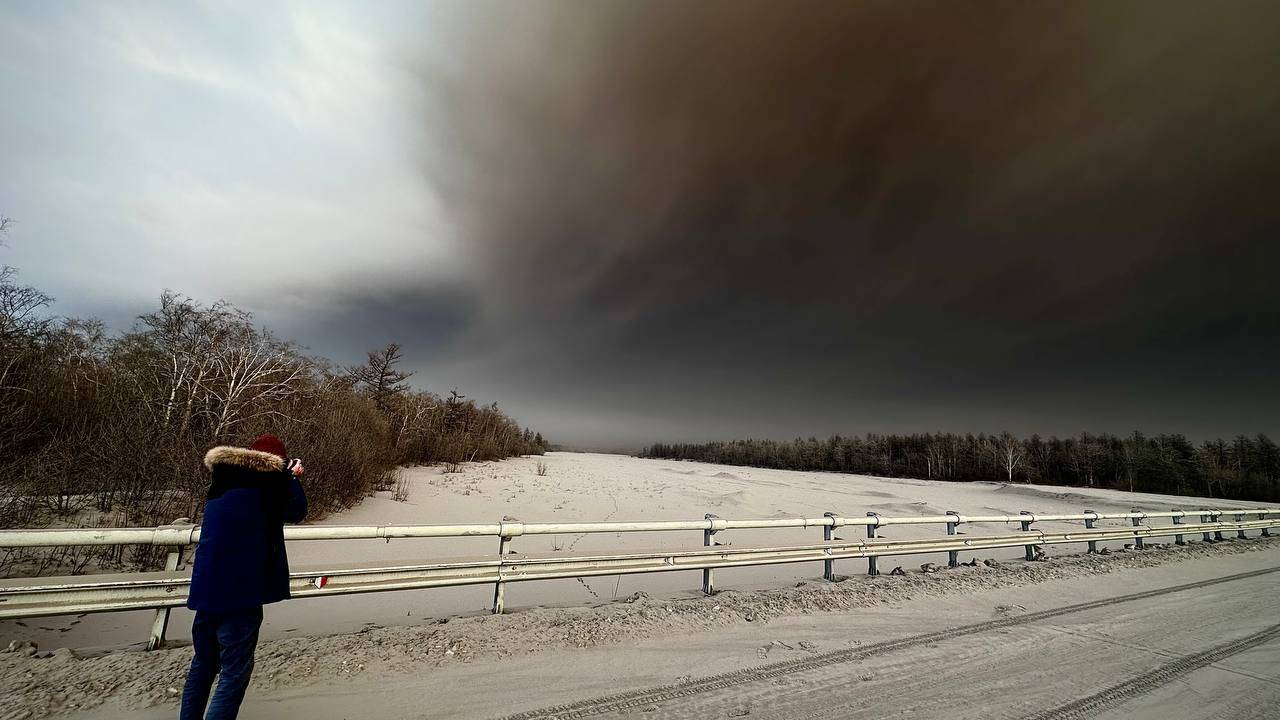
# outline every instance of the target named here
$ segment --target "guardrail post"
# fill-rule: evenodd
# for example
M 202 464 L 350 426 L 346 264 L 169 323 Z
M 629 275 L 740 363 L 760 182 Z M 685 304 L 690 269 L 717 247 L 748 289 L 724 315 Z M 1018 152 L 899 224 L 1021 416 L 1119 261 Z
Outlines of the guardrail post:
M 1223 541 L 1224 539 L 1222 532 L 1220 528 L 1215 528 L 1214 535 L 1214 539 L 1218 541 Z M 1211 522 L 1216 523 L 1220 523 L 1221 514 L 1216 512 L 1210 514 Z
M 954 511 L 946 511 L 946 515 L 954 517 L 956 519 L 947 523 L 946 528 L 948 537 L 957 535 L 957 528 L 959 521 L 959 513 Z M 953 568 L 958 567 L 958 550 L 952 550 L 948 552 L 948 567 Z
M 165 607 L 156 610 L 146 648 L 148 650 L 156 650 L 162 648 L 164 643 L 170 616 L 171 608 Z M 174 546 L 166 557 L 165 571 L 176 571 L 181 560 L 182 550 L 181 546 Z
M 169 622 L 171 609 L 166 607 L 156 609 L 147 644 L 145 650 L 156 650 L 163 647 Z M 183 546 L 172 546 L 166 557 L 165 572 L 174 572 L 178 570 L 182 558 Z M 176 520 L 167 527 L 192 527 L 186 517 Z
M 1085 510 L 1085 514 L 1091 514 L 1095 515 L 1095 518 L 1085 518 L 1085 528 L 1091 530 L 1095 528 L 1096 512 L 1091 510 Z M 1088 540 L 1088 553 L 1097 553 L 1097 544 L 1096 540 Z
M 495 583 L 493 606 L 492 614 L 502 614 L 504 610 L 505 600 L 505 582 L 501 580 Z M 503 534 L 500 538 L 500 545 L 498 554 L 500 562 L 505 555 L 510 554 L 513 538 L 513 536 Z M 499 563 L 498 573 L 501 579 L 502 567 Z
M 1244 539 L 1247 537 L 1245 532 L 1242 528 L 1237 530 L 1237 537 L 1240 539 Z M 1245 516 L 1243 513 L 1236 514 L 1236 519 L 1237 523 L 1243 523 Z
M 1029 561 L 1034 560 L 1035 558 L 1033 545 L 1028 544 L 1024 545 L 1025 555 L 1025 559 Z M 1021 530 L 1025 532 L 1030 532 L 1031 520 L 1023 520 L 1021 523 Z M 1020 511 L 1020 515 L 1033 515 L 1028 511 Z
M 703 574 L 702 589 L 705 595 L 713 595 L 715 591 L 714 588 L 714 571 L 710 568 L 703 568 Z M 714 545 L 714 536 L 716 532 L 713 522 L 709 522 L 708 528 L 704 530 L 704 547 L 710 547 Z M 705 519 L 709 521 L 713 521 L 719 517 L 717 515 L 709 513 L 705 515 Z
M 877 535 L 876 529 L 878 525 L 879 514 L 873 512 L 866 512 L 867 517 L 875 519 L 875 524 L 867 524 L 866 533 L 868 539 L 874 539 Z M 877 557 L 874 555 L 868 555 L 868 574 L 873 576 L 879 574 L 877 562 Z
M 1140 550 L 1144 548 L 1144 542 L 1143 538 L 1135 534 L 1135 547 Z M 1131 519 L 1133 527 L 1137 528 L 1141 526 L 1139 517 L 1132 517 Z M 1140 509 L 1136 508 L 1131 508 L 1131 513 L 1141 513 Z
M 1175 536 L 1175 544 L 1180 546 L 1185 545 L 1184 535 L 1178 532 Z M 1178 525 L 1182 524 L 1182 516 L 1176 515 L 1171 518 L 1174 525 Z
M 1269 527 L 1263 527 L 1261 530 L 1261 537 L 1270 537 Z M 1267 513 L 1259 513 L 1258 519 L 1263 521 L 1267 520 Z
M 834 533 L 837 514 L 832 512 L 825 512 L 824 517 L 832 519 L 831 524 L 823 527 L 823 538 L 825 542 L 829 542 L 835 539 Z M 829 559 L 824 561 L 824 579 L 831 582 L 836 582 L 836 575 L 834 569 L 834 560 Z
M 1199 517 L 1201 525 L 1207 524 L 1209 521 L 1209 515 L 1202 513 Z M 1202 540 L 1205 542 L 1209 542 L 1212 540 L 1211 533 L 1207 531 L 1202 533 Z

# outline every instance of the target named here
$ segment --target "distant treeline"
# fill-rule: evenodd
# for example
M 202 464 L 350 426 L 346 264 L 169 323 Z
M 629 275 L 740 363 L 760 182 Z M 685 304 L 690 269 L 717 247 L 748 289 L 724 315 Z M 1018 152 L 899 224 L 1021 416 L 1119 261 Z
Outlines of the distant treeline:
M 411 389 L 397 367 L 402 354 L 395 344 L 369 354 L 368 363 L 352 368 L 333 367 L 256 326 L 249 314 L 221 301 L 207 306 L 170 292 L 128 332 L 110 333 L 100 322 L 53 317 L 47 311 L 52 299 L 40 291 L 20 284 L 12 267 L 0 267 L 0 528 L 85 523 L 118 526 L 143 526 L 200 516 L 209 477 L 201 462 L 206 449 L 217 444 L 245 444 L 261 432 L 280 435 L 293 455 L 306 459 L 304 482 L 314 516 L 349 507 L 376 489 L 393 487 L 395 466 L 408 463 L 454 463 L 544 452 L 543 438 L 523 428 L 494 405 L 480 405 L 455 391 L 446 397 Z
M 1280 448 L 1265 435 L 1208 441 L 1196 446 L 1181 434 L 1146 435 L 1137 432 L 1125 437 L 1106 434 L 1089 434 L 1063 439 L 1055 437 L 971 434 L 867 435 L 863 437 L 798 438 L 790 441 L 744 440 L 698 443 L 658 443 L 646 449 L 641 456 L 794 470 L 843 472 L 954 481 L 1001 481 L 1101 487 L 1133 491 L 1274 502 L 1280 500 Z

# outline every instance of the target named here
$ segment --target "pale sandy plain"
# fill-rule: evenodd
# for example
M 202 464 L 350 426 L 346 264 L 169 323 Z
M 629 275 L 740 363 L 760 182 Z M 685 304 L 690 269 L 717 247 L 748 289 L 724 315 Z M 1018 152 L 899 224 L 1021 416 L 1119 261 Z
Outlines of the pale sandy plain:
M 901 563 L 907 575 L 868 578 L 864 561 L 841 561 L 842 583 L 822 582 L 819 563 L 718 571 L 718 595 L 701 597 L 697 572 L 510 585 L 508 615 L 488 616 L 491 588 L 416 591 L 286 602 L 269 608 L 254 680 L 242 718 L 622 717 L 669 718 L 747 717 L 786 720 L 851 717 L 1042 718 L 1272 718 L 1280 691 L 1280 538 L 1257 539 L 1176 548 L 1162 543 L 1143 551 L 1081 556 L 1082 547 L 1054 546 L 1047 562 L 1024 562 L 1019 548 L 981 553 L 1005 562 L 923 574 L 918 565 L 944 557 L 881 559 L 883 571 Z M 546 477 L 536 475 L 537 457 L 474 465 L 447 476 L 437 468 L 407 469 L 413 493 L 403 504 L 381 495 L 325 522 L 337 524 L 493 522 L 507 515 L 524 520 L 691 519 L 709 512 L 731 518 L 865 514 L 1014 513 L 1217 506 L 1220 501 L 997 483 L 956 484 L 821 473 L 801 473 L 584 454 L 552 453 Z M 88 650 L 141 641 L 150 613 L 4 623 L 0 639 L 38 639 L 41 657 L 0 653 L 0 718 L 172 718 L 190 652 L 182 643 L 190 616 L 174 613 L 175 648 L 150 653 Z M 417 559 L 492 552 L 493 538 L 295 543 L 289 549 L 294 566 L 341 560 Z M 696 533 L 518 538 L 517 551 L 696 546 L 702 541 Z M 731 544 L 813 540 L 821 529 L 724 533 Z M 941 527 L 893 528 L 896 537 L 941 533 Z M 1009 531 L 1001 526 L 966 528 L 973 533 Z
M 1005 483 L 957 483 L 818 472 L 800 472 L 628 457 L 623 455 L 555 452 L 542 456 L 464 465 L 462 473 L 444 473 L 441 466 L 404 468 L 411 489 L 407 502 L 396 502 L 389 492 L 378 493 L 349 511 L 330 516 L 316 524 L 355 525 L 467 523 L 494 523 L 508 516 L 527 521 L 689 520 L 712 513 L 725 518 L 821 517 L 826 510 L 853 517 L 874 511 L 883 515 L 1016 514 L 1022 510 L 1056 513 L 1235 506 L 1228 501 L 1077 488 Z M 441 617 L 487 612 L 493 602 L 491 585 L 303 600 L 268 607 L 263 637 L 352 632 L 368 627 L 429 622 Z M 506 592 L 508 609 L 597 604 L 642 591 L 657 595 L 687 595 L 699 591 L 700 571 L 511 584 Z M 141 644 L 146 638 L 152 615 L 149 611 L 0 623 L 0 640 L 33 639 L 44 649 L 120 647 Z M 346 562 L 425 559 L 493 554 L 496 538 L 461 538 L 349 541 L 290 542 L 288 552 L 293 567 Z M 633 533 L 518 537 L 515 551 L 542 552 L 701 546 L 701 532 Z M 717 588 L 751 589 L 783 586 L 822 577 L 819 563 L 717 570 Z M 821 528 L 722 532 L 717 541 L 736 545 L 771 544 L 821 540 Z M 945 531 L 940 525 L 883 528 L 880 536 L 900 538 L 938 536 Z M 946 561 L 943 555 L 881 559 L 882 570 Z M 192 616 L 185 610 L 174 611 L 169 638 L 186 641 Z M 1019 529 L 1016 524 L 962 526 L 966 534 L 999 534 Z M 836 567 L 841 574 L 866 572 L 865 561 L 844 561 Z M 983 557 L 1018 558 L 1021 548 L 984 551 Z M 1056 546 L 1049 553 L 1078 553 L 1084 546 Z M 1065 523 L 1043 523 L 1044 529 L 1074 527 Z M 539 461 L 547 464 L 546 476 L 536 474 Z M 862 528 L 846 528 L 847 535 L 865 534 Z

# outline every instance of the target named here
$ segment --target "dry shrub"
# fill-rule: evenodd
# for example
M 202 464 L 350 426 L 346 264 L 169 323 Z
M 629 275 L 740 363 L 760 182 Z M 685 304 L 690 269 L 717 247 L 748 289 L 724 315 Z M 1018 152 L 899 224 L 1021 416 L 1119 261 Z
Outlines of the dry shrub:
M 398 471 L 394 485 L 392 499 L 398 502 L 404 502 L 408 500 L 410 493 L 410 487 L 407 474 Z
M 394 370 L 398 348 L 369 354 L 382 362 L 380 375 L 361 368 L 337 370 L 255 325 L 250 315 L 222 301 L 207 306 L 172 292 L 163 293 L 157 310 L 142 317 L 131 331 L 111 336 L 100 323 L 55 318 L 45 310 L 52 299 L 19 283 L 12 268 L 0 267 L 0 522 L 0 527 L 87 526 L 157 526 L 184 517 L 199 522 L 210 477 L 201 460 L 209 447 L 222 444 L 244 445 L 263 432 L 282 437 L 293 457 L 303 457 L 310 518 L 352 507 L 376 489 L 391 490 L 398 501 L 407 498 L 408 488 L 394 473 L 398 464 L 448 462 L 447 472 L 461 472 L 461 462 L 543 452 L 542 437 L 521 428 L 494 405 L 479 406 L 455 390 L 448 398 L 411 390 L 401 382 L 378 382 L 379 377 L 407 378 Z M 164 548 L 104 548 L 5 553 L 0 559 L 0 573 L 82 572 L 88 566 L 155 568 L 164 560 Z

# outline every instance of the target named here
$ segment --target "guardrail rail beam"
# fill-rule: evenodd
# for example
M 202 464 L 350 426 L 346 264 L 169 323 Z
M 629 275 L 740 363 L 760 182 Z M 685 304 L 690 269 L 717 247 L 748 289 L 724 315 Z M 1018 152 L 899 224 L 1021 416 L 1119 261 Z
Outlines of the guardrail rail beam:
M 878 558 L 947 552 L 950 566 L 957 565 L 959 551 L 1024 547 L 1026 559 L 1034 559 L 1044 545 L 1088 542 L 1090 552 L 1097 552 L 1097 542 L 1135 541 L 1140 547 L 1146 538 L 1173 536 L 1182 544 L 1189 534 L 1201 533 L 1206 540 L 1233 529 L 1239 537 L 1254 528 L 1269 538 L 1271 528 L 1280 526 L 1280 508 L 1201 509 L 1199 523 L 1187 523 L 1185 511 L 1064 514 L 964 515 L 951 511 L 939 516 L 887 517 L 868 511 L 865 518 L 846 518 L 830 512 L 819 518 L 722 519 L 708 513 L 702 521 L 523 523 L 508 516 L 497 524 L 393 526 L 291 526 L 284 529 L 287 541 L 407 537 L 424 538 L 498 536 L 498 555 L 415 562 L 371 562 L 296 568 L 290 574 L 290 591 L 297 598 L 471 585 L 494 585 L 494 613 L 503 613 L 506 583 L 701 569 L 705 594 L 715 594 L 715 568 L 823 562 L 824 578 L 836 581 L 835 562 L 843 559 L 866 558 L 870 575 L 878 574 Z M 199 542 L 199 527 L 179 521 L 155 528 L 113 528 L 0 530 L 0 547 L 50 547 L 100 545 L 146 545 L 168 548 L 164 572 L 0 580 L 0 619 L 9 619 L 146 609 L 155 611 L 146 647 L 153 649 L 164 645 L 170 609 L 184 605 L 192 578 L 180 571 L 184 550 Z M 515 553 L 511 548 L 515 537 L 527 534 L 688 531 L 703 530 L 702 548 L 587 552 L 576 555 Z M 810 528 L 821 524 L 824 538 L 797 545 L 729 547 L 716 542 L 716 532 L 734 528 Z M 945 524 L 947 536 L 900 540 L 880 537 L 878 528 L 891 525 Z M 1020 522 L 1021 532 L 957 537 L 960 523 L 1005 523 Z M 862 524 L 866 529 L 866 539 L 840 539 L 835 528 Z M 1046 523 L 1082 521 L 1087 533 L 1046 529 Z M 1130 520 L 1127 527 L 1098 528 L 1099 520 Z M 1171 517 L 1170 525 L 1153 525 L 1151 520 Z

